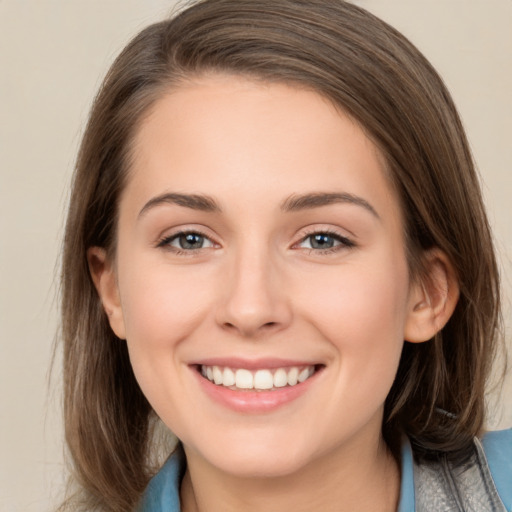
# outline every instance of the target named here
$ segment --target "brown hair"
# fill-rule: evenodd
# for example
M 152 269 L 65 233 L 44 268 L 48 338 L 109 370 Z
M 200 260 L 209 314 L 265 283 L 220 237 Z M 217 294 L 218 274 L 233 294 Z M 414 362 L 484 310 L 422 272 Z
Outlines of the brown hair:
M 440 77 L 420 52 L 397 31 L 364 10 L 341 0 L 202 0 L 168 21 L 149 26 L 133 39 L 113 64 L 96 98 L 78 157 L 66 229 L 62 271 L 62 334 L 64 342 L 65 419 L 66 437 L 78 481 L 84 491 L 86 510 L 132 510 L 154 469 L 149 462 L 154 446 L 150 425 L 154 416 L 133 375 L 125 343 L 117 339 L 110 328 L 89 274 L 85 251 L 93 245 L 115 251 L 117 205 L 129 169 L 131 141 L 143 116 L 165 91 L 190 77 L 209 72 L 239 74 L 267 81 L 287 83 L 318 91 L 358 121 L 381 151 L 402 203 L 411 271 L 416 276 L 421 274 L 422 254 L 431 247 L 441 248 L 453 264 L 459 281 L 460 297 L 456 310 L 443 331 L 425 344 L 405 344 L 399 368 L 385 407 L 384 434 L 392 447 L 404 432 L 424 455 L 441 451 L 462 454 L 483 427 L 485 385 L 494 354 L 500 317 L 499 281 L 492 240 L 470 151 L 458 114 Z

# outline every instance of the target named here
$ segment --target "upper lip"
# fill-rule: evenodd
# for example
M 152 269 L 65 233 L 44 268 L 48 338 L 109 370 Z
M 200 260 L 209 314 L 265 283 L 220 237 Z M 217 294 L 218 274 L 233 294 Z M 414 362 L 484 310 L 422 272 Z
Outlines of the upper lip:
M 299 360 L 276 358 L 268 358 L 248 359 L 233 357 L 213 357 L 199 360 L 189 363 L 193 366 L 213 366 L 235 368 L 241 368 L 250 370 L 267 369 L 273 369 L 291 367 L 312 366 L 320 364 L 318 361 L 308 360 Z

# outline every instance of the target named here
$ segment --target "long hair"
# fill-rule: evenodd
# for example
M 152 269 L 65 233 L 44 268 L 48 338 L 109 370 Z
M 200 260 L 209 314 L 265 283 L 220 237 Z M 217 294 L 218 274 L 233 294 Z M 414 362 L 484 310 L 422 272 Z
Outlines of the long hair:
M 204 0 L 195 3 L 171 19 L 146 28 L 130 42 L 111 67 L 96 98 L 77 159 L 65 235 L 62 271 L 62 334 L 64 350 L 64 405 L 66 437 L 76 478 L 83 491 L 85 509 L 124 511 L 133 509 L 155 468 L 150 464 L 155 448 L 151 426 L 155 415 L 134 378 L 125 342 L 114 337 L 89 274 L 86 252 L 90 246 L 100 246 L 115 254 L 118 201 L 128 176 L 132 141 L 136 130 L 155 102 L 168 90 L 186 83 L 187 79 L 207 73 L 240 75 L 258 80 L 294 85 L 318 92 L 354 118 L 380 150 L 404 212 L 407 250 L 411 276 L 421 278 L 424 251 L 437 246 L 447 255 L 455 269 L 460 288 L 460 300 L 446 327 L 428 343 L 405 344 L 396 378 L 386 402 L 383 429 L 386 440 L 392 447 L 403 433 L 408 435 L 418 450 L 426 455 L 442 451 L 455 454 L 464 452 L 483 427 L 485 386 L 493 358 L 500 322 L 499 278 L 491 234 L 483 205 L 478 178 L 459 116 L 440 77 L 421 53 L 397 31 L 363 9 L 342 0 Z

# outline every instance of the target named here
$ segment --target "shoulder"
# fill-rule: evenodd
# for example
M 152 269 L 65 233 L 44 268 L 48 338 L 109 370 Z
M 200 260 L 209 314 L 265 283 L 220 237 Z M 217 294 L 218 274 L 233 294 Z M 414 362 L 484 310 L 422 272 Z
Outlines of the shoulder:
M 185 456 L 179 446 L 160 470 L 150 481 L 137 508 L 137 512 L 180 512 L 179 488 L 185 469 Z
M 413 456 L 414 504 L 409 510 L 425 511 L 436 510 L 474 510 L 474 504 L 478 502 L 479 510 L 512 511 L 512 429 L 486 433 L 481 439 L 474 438 L 473 449 L 462 462 L 451 459 L 445 454 L 440 453 L 437 458 L 418 460 Z
M 512 429 L 503 430 L 486 433 L 482 439 L 482 443 L 490 471 L 497 490 L 507 510 L 512 510 Z

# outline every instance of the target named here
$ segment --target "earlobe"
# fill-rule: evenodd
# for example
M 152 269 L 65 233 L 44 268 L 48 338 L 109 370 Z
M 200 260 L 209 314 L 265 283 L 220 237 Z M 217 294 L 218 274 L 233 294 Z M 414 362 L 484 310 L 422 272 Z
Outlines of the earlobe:
M 453 313 L 457 304 L 459 296 L 459 287 L 455 269 L 446 255 L 440 249 L 432 249 L 425 256 L 427 274 L 420 281 L 413 284 L 411 290 L 409 301 L 409 310 L 404 332 L 404 337 L 406 341 L 417 343 L 428 341 L 444 327 Z
M 105 249 L 98 247 L 90 247 L 87 252 L 87 257 L 90 273 L 104 309 L 108 317 L 110 325 L 117 337 L 125 340 L 125 330 L 124 321 L 113 262 L 108 257 Z

